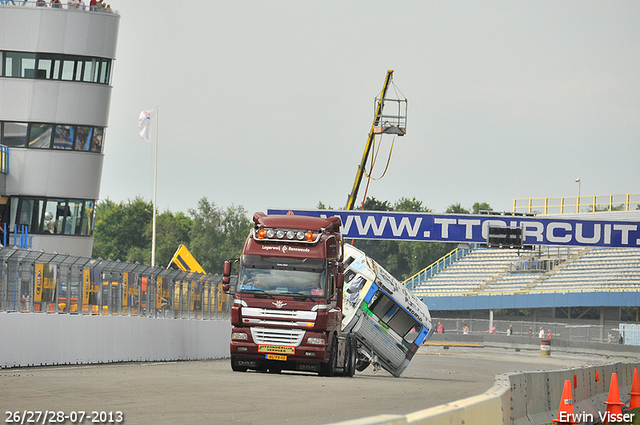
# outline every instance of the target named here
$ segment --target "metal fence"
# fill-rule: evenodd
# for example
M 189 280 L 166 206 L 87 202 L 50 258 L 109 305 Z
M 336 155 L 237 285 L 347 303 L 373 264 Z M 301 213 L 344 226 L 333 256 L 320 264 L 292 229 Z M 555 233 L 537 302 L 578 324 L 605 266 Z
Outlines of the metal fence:
M 541 327 L 543 338 L 547 339 L 550 332 L 552 339 L 557 339 L 580 342 L 597 342 L 620 343 L 619 336 L 624 335 L 623 344 L 634 345 L 627 336 L 632 334 L 630 330 L 623 331 L 623 325 L 618 321 L 606 321 L 602 324 L 589 323 L 583 320 L 566 322 L 550 321 L 539 321 L 507 320 L 503 317 L 494 320 L 484 319 L 439 318 L 435 317 L 431 319 L 437 327 L 438 322 L 442 323 L 446 334 L 464 334 L 465 324 L 469 335 L 492 334 L 492 328 L 495 328 L 495 334 L 505 336 L 510 326 L 512 336 L 539 338 Z
M 135 263 L 106 260 L 29 250 L 12 247 L 0 248 L 0 311 L 13 312 L 33 312 L 47 314 L 113 315 L 195 319 L 227 319 L 230 315 L 229 297 L 222 291 L 221 275 L 190 273 Z

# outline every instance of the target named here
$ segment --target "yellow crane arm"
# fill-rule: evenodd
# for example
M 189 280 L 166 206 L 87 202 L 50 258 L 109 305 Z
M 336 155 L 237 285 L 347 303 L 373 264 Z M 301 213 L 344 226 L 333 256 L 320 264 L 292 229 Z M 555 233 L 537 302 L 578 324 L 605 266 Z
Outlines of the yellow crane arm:
M 382 92 L 377 104 L 373 122 L 367 141 L 361 162 L 358 168 L 356 176 L 352 190 L 347 200 L 345 210 L 353 210 L 359 188 L 365 169 L 366 163 L 374 141 L 375 135 L 375 128 L 379 126 L 380 119 L 384 105 L 385 96 L 393 75 L 394 70 L 388 70 L 383 87 Z

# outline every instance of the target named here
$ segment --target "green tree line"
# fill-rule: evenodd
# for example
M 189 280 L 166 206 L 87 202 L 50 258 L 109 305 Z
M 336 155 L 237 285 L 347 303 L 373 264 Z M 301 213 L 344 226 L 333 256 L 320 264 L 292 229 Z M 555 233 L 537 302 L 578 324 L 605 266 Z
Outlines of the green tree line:
M 223 209 L 204 197 L 198 203 L 197 208 L 175 213 L 170 211 L 159 212 L 156 218 L 156 266 L 167 266 L 180 244 L 185 244 L 206 272 L 220 274 L 224 260 L 239 257 L 247 235 L 251 227 L 251 223 L 243 207 L 233 205 Z M 138 197 L 132 200 L 116 203 L 108 199 L 97 203 L 92 258 L 98 258 L 136 262 L 143 264 L 151 264 L 152 230 L 153 208 L 152 203 Z
M 242 206 L 219 207 L 205 197 L 198 202 L 197 207 L 184 212 L 159 211 L 156 220 L 156 265 L 167 266 L 179 245 L 184 243 L 206 272 L 220 274 L 224 260 L 239 257 L 252 224 L 251 218 Z M 107 199 L 99 202 L 96 211 L 92 257 L 150 264 L 151 256 L 153 207 L 151 202 L 138 198 L 117 203 Z M 404 279 L 418 272 L 455 248 L 456 244 L 435 242 L 376 241 L 356 240 L 352 243 L 373 258 L 398 279 Z M 393 203 L 369 197 L 365 200 L 364 209 L 379 211 L 433 212 L 417 199 L 402 198 Z M 475 203 L 470 210 L 464 208 L 458 203 L 448 207 L 446 213 L 477 213 L 481 210 L 491 209 L 487 203 Z M 329 209 L 323 203 L 319 202 L 318 209 Z

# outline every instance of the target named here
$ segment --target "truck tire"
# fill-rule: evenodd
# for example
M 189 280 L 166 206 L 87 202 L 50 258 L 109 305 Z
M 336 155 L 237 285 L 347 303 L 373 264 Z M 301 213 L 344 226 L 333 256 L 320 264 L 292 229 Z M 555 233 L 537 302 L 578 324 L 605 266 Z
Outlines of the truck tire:
M 355 373 L 356 369 L 357 355 L 357 342 L 356 338 L 349 334 L 347 341 L 348 342 L 347 347 L 347 354 L 344 376 L 353 377 Z
M 233 371 L 238 372 L 245 372 L 249 369 L 246 367 L 237 365 L 237 360 L 233 357 L 231 357 L 231 367 Z
M 364 371 L 369 365 L 370 364 L 369 360 L 366 356 L 358 354 L 356 364 L 356 369 L 359 373 L 360 372 Z
M 334 334 L 332 338 L 331 345 L 329 361 L 327 363 L 323 363 L 320 370 L 319 375 L 322 376 L 334 376 L 336 367 L 337 355 L 337 339 Z

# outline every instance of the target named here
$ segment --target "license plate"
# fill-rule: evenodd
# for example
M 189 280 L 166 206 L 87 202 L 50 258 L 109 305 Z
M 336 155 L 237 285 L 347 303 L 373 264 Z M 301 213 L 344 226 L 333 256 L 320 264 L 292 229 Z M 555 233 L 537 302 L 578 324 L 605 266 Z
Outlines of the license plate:
M 258 351 L 264 353 L 290 354 L 295 354 L 295 347 L 290 346 L 272 345 L 258 345 Z
M 287 360 L 287 356 L 286 355 L 272 354 L 266 354 L 266 359 L 271 360 L 285 361 Z

